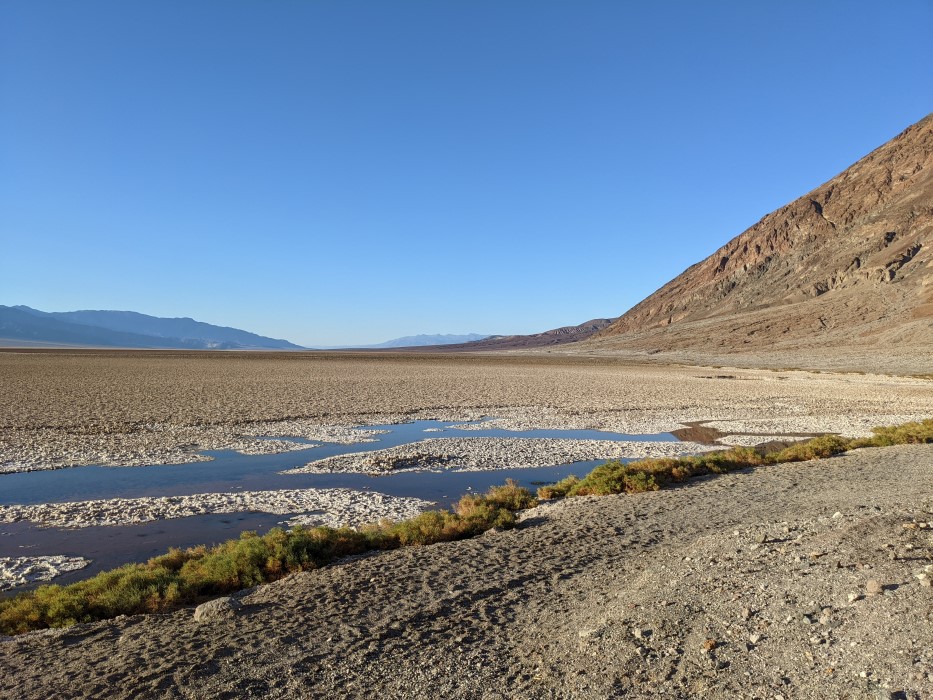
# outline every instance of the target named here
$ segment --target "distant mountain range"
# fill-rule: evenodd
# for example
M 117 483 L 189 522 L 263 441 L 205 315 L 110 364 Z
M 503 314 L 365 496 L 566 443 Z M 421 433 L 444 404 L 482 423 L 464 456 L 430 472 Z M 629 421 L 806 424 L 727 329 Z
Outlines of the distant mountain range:
M 269 338 L 238 329 L 213 325 L 188 318 L 162 318 L 129 311 L 98 311 L 44 312 L 25 306 L 0 306 L 0 343 L 7 345 L 42 345 L 166 349 L 214 349 L 225 350 L 244 349 L 299 350 L 304 348 L 284 340 Z
M 423 334 L 402 337 L 376 344 L 345 346 L 335 346 L 327 349 L 379 349 L 422 347 L 461 344 L 478 341 L 491 337 L 487 334 L 481 334 L 471 333 L 469 334 Z

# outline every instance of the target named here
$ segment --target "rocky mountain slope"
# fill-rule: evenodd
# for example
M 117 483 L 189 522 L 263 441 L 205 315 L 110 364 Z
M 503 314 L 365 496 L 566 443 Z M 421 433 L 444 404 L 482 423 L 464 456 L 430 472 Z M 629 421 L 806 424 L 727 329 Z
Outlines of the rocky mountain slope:
M 900 350 L 933 346 L 933 113 L 823 185 L 769 215 L 641 302 L 585 343 L 591 349 L 627 349 L 655 352 L 686 350 L 730 352 L 810 349 L 853 346 Z
M 446 352 L 455 351 L 482 351 L 513 350 L 542 348 L 579 342 L 585 340 L 612 323 L 614 319 L 594 319 L 575 326 L 566 326 L 534 334 L 522 335 L 497 335 L 473 342 L 458 344 L 452 344 L 430 348 Z

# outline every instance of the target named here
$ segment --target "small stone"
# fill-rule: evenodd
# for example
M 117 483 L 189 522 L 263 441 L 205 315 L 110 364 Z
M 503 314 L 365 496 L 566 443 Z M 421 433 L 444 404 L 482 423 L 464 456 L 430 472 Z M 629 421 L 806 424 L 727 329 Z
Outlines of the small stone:
M 883 586 L 875 579 L 870 579 L 866 584 L 866 592 L 870 595 L 878 595 L 884 592 Z
M 752 614 L 751 609 L 746 607 L 741 612 L 741 618 L 744 620 L 749 620 Z
M 703 650 L 706 652 L 712 652 L 716 648 L 717 644 L 716 640 L 709 638 L 703 643 Z
M 762 638 L 761 634 L 754 633 L 749 635 L 748 640 L 751 644 L 755 645 L 759 643 Z
M 833 519 L 839 519 L 843 517 L 843 515 L 841 512 L 837 511 L 832 516 Z
M 236 616 L 243 605 L 238 599 L 227 596 L 208 601 L 196 607 L 194 613 L 194 620 L 198 622 L 207 622 L 230 619 Z

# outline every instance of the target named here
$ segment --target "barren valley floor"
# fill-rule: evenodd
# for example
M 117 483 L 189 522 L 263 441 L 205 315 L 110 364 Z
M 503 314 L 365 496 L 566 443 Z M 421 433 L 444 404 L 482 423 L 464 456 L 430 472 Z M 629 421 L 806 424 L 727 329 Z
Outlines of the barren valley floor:
M 916 575 L 933 562 L 933 446 L 863 449 L 830 460 L 757 468 L 644 495 L 576 498 L 527 512 L 519 528 L 464 541 L 379 554 L 282 579 L 241 596 L 245 607 L 233 618 L 196 623 L 189 608 L 169 615 L 137 616 L 0 641 L 1 698 L 94 697 L 160 698 L 271 697 L 626 697 L 929 697 L 933 692 L 933 593 Z M 191 457 L 195 450 L 259 436 L 333 434 L 361 425 L 431 418 L 458 421 L 489 417 L 501 428 L 589 428 L 625 433 L 661 433 L 698 420 L 748 442 L 780 433 L 829 432 L 860 436 L 871 427 L 933 416 L 933 381 L 908 377 L 629 364 L 611 357 L 123 352 L 0 352 L 0 467 L 6 471 L 85 464 L 153 463 Z

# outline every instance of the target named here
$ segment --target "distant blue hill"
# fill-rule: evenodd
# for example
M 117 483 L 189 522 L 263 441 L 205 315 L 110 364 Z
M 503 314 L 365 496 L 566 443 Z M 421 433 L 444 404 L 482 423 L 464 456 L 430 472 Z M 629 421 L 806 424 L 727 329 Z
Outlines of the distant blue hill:
M 69 346 L 187 349 L 304 349 L 285 340 L 269 338 L 235 328 L 217 326 L 187 318 L 161 318 L 128 311 L 98 311 L 44 312 L 25 306 L 0 306 L 0 339 L 8 345 L 21 341 L 31 344 L 49 344 Z
M 455 334 L 423 334 L 402 337 L 377 344 L 345 346 L 333 346 L 329 349 L 370 349 L 416 347 L 459 344 L 471 342 L 491 337 L 487 334 L 480 334 L 472 333 L 459 335 Z

